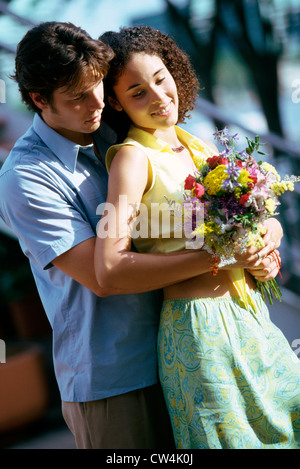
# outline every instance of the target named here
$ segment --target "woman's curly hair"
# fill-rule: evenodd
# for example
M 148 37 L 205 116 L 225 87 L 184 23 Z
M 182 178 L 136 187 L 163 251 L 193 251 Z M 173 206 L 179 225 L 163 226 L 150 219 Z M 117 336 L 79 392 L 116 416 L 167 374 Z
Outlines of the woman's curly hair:
M 176 84 L 179 102 L 178 117 L 178 123 L 183 123 L 185 119 L 190 117 L 190 111 L 194 108 L 199 88 L 198 80 L 190 62 L 189 58 L 176 44 L 170 36 L 148 26 L 131 27 L 121 28 L 119 32 L 108 31 L 98 38 L 113 50 L 114 56 L 110 63 L 110 67 L 107 75 L 105 79 L 105 91 L 108 96 L 115 97 L 113 89 L 117 83 L 133 53 L 137 53 L 141 52 L 152 55 L 158 55 L 172 76 Z M 126 114 L 114 111 L 107 105 L 104 110 L 103 119 L 110 125 L 120 134 L 120 125 L 127 127 L 123 134 L 128 130 L 129 123 L 128 118 L 126 123 L 126 117 L 119 114 Z

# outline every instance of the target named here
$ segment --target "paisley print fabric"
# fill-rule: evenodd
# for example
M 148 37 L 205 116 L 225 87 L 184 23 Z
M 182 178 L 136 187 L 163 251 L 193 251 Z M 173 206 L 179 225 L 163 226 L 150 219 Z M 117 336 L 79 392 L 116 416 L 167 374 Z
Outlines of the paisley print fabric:
M 177 448 L 220 449 L 275 449 L 300 448 L 300 362 L 281 332 L 270 320 L 268 310 L 259 293 L 255 291 L 252 296 L 257 306 L 257 313 L 243 309 L 235 298 L 215 298 L 166 300 L 163 305 L 158 340 L 159 374 L 172 423 Z

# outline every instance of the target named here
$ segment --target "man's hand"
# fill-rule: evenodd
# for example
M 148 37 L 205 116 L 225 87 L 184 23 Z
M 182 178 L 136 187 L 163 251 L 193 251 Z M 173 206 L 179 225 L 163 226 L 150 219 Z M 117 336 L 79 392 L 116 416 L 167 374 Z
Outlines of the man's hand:
M 275 218 L 271 218 L 266 220 L 263 224 L 263 226 L 267 229 L 266 233 L 263 237 L 265 244 L 267 244 L 271 241 L 275 243 L 275 249 L 278 249 L 281 243 L 281 240 L 283 236 L 283 230 L 281 225 L 279 221 Z

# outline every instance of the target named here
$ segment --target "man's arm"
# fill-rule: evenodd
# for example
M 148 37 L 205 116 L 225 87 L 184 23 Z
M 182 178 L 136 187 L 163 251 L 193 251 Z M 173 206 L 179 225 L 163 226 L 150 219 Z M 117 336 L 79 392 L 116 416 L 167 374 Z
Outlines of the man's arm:
M 199 252 L 181 252 L 177 253 L 157 255 L 147 254 L 143 255 L 136 253 L 129 253 L 130 262 L 138 275 L 138 282 L 128 271 L 125 276 L 126 282 L 121 282 L 122 287 L 118 289 L 110 287 L 101 287 L 97 280 L 94 267 L 94 256 L 96 241 L 95 237 L 84 241 L 58 257 L 52 261 L 52 264 L 61 270 L 83 286 L 87 288 L 100 297 L 105 297 L 111 295 L 138 293 L 152 290 L 164 287 L 190 277 L 199 275 L 199 265 L 202 264 L 204 272 L 206 264 L 210 269 L 210 257 L 205 251 Z M 267 280 L 273 278 L 272 273 L 266 274 L 265 267 L 275 269 L 277 265 L 271 266 L 269 261 L 264 261 L 261 270 L 254 270 L 252 273 L 261 280 Z M 193 267 L 196 269 L 193 276 Z M 146 272 L 146 275 L 140 275 Z M 128 253 L 124 253 L 125 257 Z
M 266 220 L 265 219 L 264 225 L 267 229 L 267 231 L 264 237 L 264 241 L 266 245 L 268 243 L 272 240 L 275 244 L 274 249 L 278 249 L 281 243 L 281 242 L 283 235 L 283 231 L 280 222 L 275 218 L 271 218 Z
M 95 236 L 80 243 L 66 252 L 55 258 L 52 262 L 53 265 L 82 285 L 90 290 L 98 296 L 101 297 L 112 295 L 128 293 L 127 291 L 110 288 L 102 288 L 97 281 L 95 273 L 94 264 Z

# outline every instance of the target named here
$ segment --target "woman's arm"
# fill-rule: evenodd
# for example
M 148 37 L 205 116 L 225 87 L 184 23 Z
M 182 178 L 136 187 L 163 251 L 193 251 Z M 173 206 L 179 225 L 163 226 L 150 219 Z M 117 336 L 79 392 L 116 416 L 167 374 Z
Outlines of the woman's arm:
M 199 251 L 182 252 L 176 252 L 168 254 L 155 254 L 131 252 L 131 236 L 134 214 L 138 210 L 143 194 L 148 183 L 148 161 L 146 155 L 138 148 L 125 146 L 121 148 L 111 164 L 106 205 L 103 216 L 98 225 L 95 253 L 95 271 L 98 282 L 103 288 L 113 288 L 117 286 L 129 293 L 147 291 L 163 287 L 209 271 L 211 264 L 211 258 L 208 253 Z

